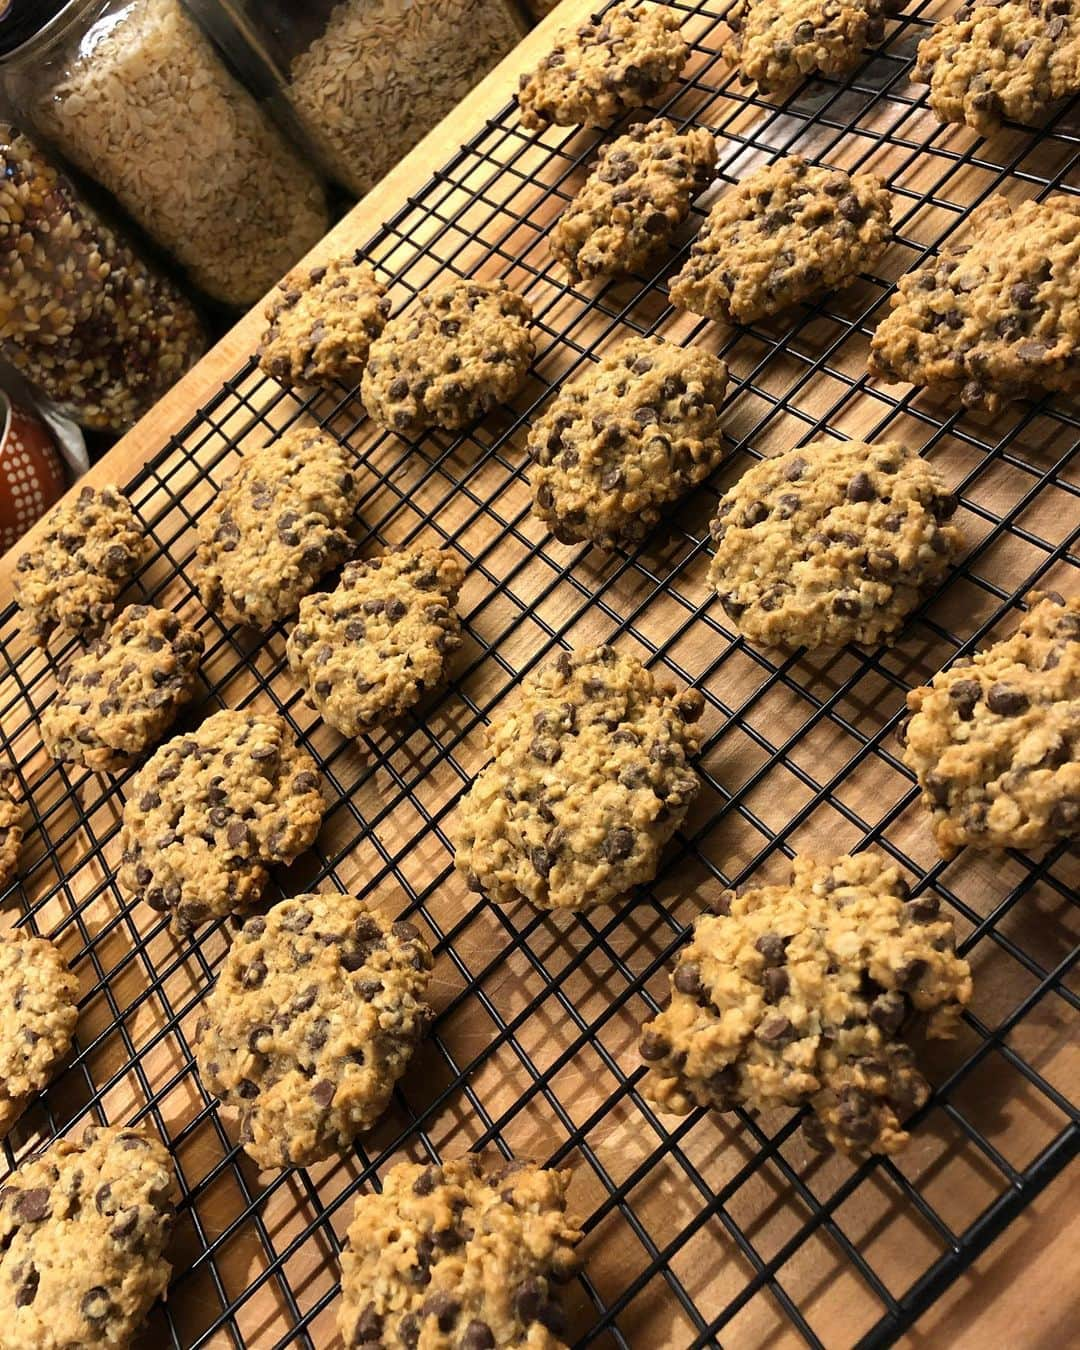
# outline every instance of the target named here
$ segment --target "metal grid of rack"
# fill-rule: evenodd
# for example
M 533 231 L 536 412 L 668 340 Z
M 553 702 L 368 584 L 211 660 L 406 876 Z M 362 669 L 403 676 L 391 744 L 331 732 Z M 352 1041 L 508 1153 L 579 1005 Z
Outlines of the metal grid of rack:
M 372 430 L 353 391 L 297 398 L 247 364 L 126 487 L 155 544 L 134 590 L 199 622 L 207 642 L 201 705 L 187 717 L 252 703 L 281 712 L 321 762 L 330 806 L 317 847 L 275 878 L 265 899 L 329 885 L 366 895 L 423 926 L 437 954 L 434 1027 L 381 1123 L 349 1156 L 313 1169 L 259 1177 L 196 1078 L 190 1044 L 198 1007 L 228 944 L 228 924 L 177 945 L 151 910 L 132 906 L 114 883 L 126 781 L 70 770 L 45 759 L 35 725 L 54 688 L 51 661 L 23 643 L 13 607 L 0 616 L 0 726 L 29 801 L 30 822 L 14 896 L 28 925 L 58 941 L 82 981 L 81 1018 L 72 1060 L 5 1144 L 7 1165 L 81 1119 L 150 1119 L 172 1146 L 182 1192 L 169 1303 L 156 1311 L 147 1344 L 322 1345 L 332 1340 L 338 1254 L 354 1196 L 404 1153 L 433 1159 L 481 1146 L 575 1168 L 570 1209 L 584 1220 L 586 1271 L 568 1296 L 574 1345 L 889 1344 L 1075 1156 L 1078 1135 L 1065 1064 L 1076 1012 L 1075 858 L 1068 852 L 940 861 L 893 736 L 907 689 L 1015 621 L 1016 604 L 1033 584 L 1068 589 L 1079 489 L 1069 470 L 1080 422 L 1065 400 L 1021 405 L 993 419 L 958 414 L 911 390 L 876 386 L 864 374 L 868 338 L 896 277 L 938 246 L 990 192 L 1039 197 L 1080 184 L 1080 138 L 1067 109 L 1038 134 L 1010 126 L 990 143 L 936 124 L 907 75 L 935 6 L 891 25 L 886 44 L 844 83 L 812 83 L 779 108 L 745 91 L 720 57 L 723 3 L 683 4 L 693 60 L 660 112 L 719 134 L 722 184 L 781 152 L 884 173 L 894 191 L 896 239 L 877 274 L 777 319 L 730 331 L 672 311 L 664 284 L 677 262 L 597 290 L 569 288 L 546 252 L 545 233 L 576 187 L 601 134 L 560 130 L 527 136 L 508 104 L 366 246 L 399 307 L 438 273 L 505 277 L 533 303 L 538 351 L 528 385 L 511 407 L 460 437 L 430 435 L 413 447 Z M 859 1166 L 806 1149 L 793 1112 L 659 1117 L 641 1096 L 636 1031 L 666 997 L 666 967 L 713 890 L 779 874 L 794 850 L 880 848 L 946 903 L 976 976 L 976 995 L 957 1042 L 924 1048 L 934 1091 L 905 1154 Z M 314 418 L 354 449 L 365 480 L 363 550 L 421 538 L 457 549 L 469 567 L 461 604 L 466 640 L 448 687 L 403 722 L 360 744 L 345 743 L 302 704 L 284 662 L 284 631 L 254 638 L 203 613 L 189 578 L 195 519 L 243 452 L 301 418 Z M 489 906 L 454 874 L 445 825 L 483 756 L 483 725 L 524 675 L 559 649 L 610 640 L 706 698 L 700 796 L 655 882 L 622 907 L 557 917 Z M 933 458 L 959 493 L 969 551 L 892 648 L 782 657 L 741 641 L 706 585 L 709 517 L 718 495 L 754 460 L 826 433 L 906 440 Z M 654 333 L 718 350 L 731 367 L 725 464 L 637 550 L 609 555 L 555 543 L 530 515 L 524 433 L 552 387 L 626 332 Z M 677 255 L 683 256 L 712 195 L 699 202 Z

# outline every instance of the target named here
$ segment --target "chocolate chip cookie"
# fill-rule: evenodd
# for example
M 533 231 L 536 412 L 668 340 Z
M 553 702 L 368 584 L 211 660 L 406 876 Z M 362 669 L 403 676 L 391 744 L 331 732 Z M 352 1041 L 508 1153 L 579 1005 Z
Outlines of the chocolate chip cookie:
M 349 563 L 335 592 L 310 596 L 301 603 L 299 619 L 288 640 L 288 659 L 293 675 L 306 689 L 309 703 L 341 734 L 353 738 L 399 717 L 442 682 L 447 659 L 461 645 L 460 622 L 454 606 L 465 575 L 458 556 L 439 548 L 395 550 L 379 558 Z
M 710 212 L 683 267 L 669 287 L 673 304 L 722 323 L 749 323 L 846 284 L 873 265 L 890 243 L 890 194 L 876 175 L 812 166 L 799 156 L 789 156 L 763 167 L 724 192 Z
M 28 637 L 37 644 L 44 646 L 55 629 L 63 636 L 98 634 L 113 614 L 114 602 L 141 565 L 148 549 L 148 540 L 127 498 L 111 485 L 97 489 L 85 485 L 73 500 L 60 503 L 49 515 L 42 539 L 17 559 L 14 580 L 14 595 L 26 619 Z
M 144 1129 L 88 1126 L 81 1146 L 64 1139 L 29 1159 L 7 1177 L 0 1192 L 0 1317 L 4 1344 L 16 1350 L 68 1350 L 95 1347 L 124 1350 L 168 1284 L 171 1268 L 163 1255 L 171 1228 L 175 1182 L 169 1155 L 156 1138 Z
M 1080 835 L 1080 598 L 1033 592 L 1027 598 L 1030 608 L 1012 635 L 938 673 L 929 685 L 908 693 L 909 719 L 900 734 L 906 764 L 916 773 L 942 856 L 950 857 L 966 844 L 981 849 L 1036 848 Z
M 389 321 L 381 337 L 373 343 L 362 383 L 362 398 L 369 415 L 381 425 L 408 439 L 416 439 L 430 426 L 454 431 L 470 424 L 518 392 L 536 350 L 529 329 L 533 316 L 529 304 L 504 282 L 440 281 L 418 294 L 409 308 Z
M 884 35 L 886 19 L 900 11 L 904 0 L 739 0 L 725 17 L 733 35 L 724 48 L 725 59 L 739 69 L 743 83 L 755 82 L 762 93 L 787 95 L 807 77 L 822 75 L 834 78 L 845 74 L 863 62 L 865 47 L 879 45 Z
M 927 1014 L 926 1034 L 949 1037 L 972 992 L 968 964 L 956 956 L 952 920 L 940 916 L 936 896 L 925 894 L 913 899 L 898 869 L 876 854 L 864 853 L 827 862 L 795 858 L 790 883 L 720 894 L 714 914 L 700 917 L 674 968 L 670 1006 L 644 1027 L 639 1051 L 651 1068 L 641 1087 L 659 1109 L 684 1115 L 696 1105 L 727 1111 L 739 1106 L 762 1110 L 808 1104 L 813 1112 L 803 1123 L 804 1134 L 814 1148 L 834 1147 L 848 1154 L 894 1153 L 909 1140 L 902 1122 L 925 1102 L 930 1091 L 902 1034 L 911 1013 Z
M 352 257 L 338 259 L 325 266 L 297 268 L 285 277 L 266 310 L 268 326 L 258 352 L 261 368 L 288 388 L 296 386 L 358 386 L 366 364 L 371 342 L 383 332 L 391 302 L 360 251 Z
M 597 162 L 580 191 L 556 223 L 550 234 L 550 251 L 565 267 L 574 281 L 637 272 L 670 244 L 674 233 L 689 213 L 691 201 L 712 179 L 716 162 L 716 141 L 711 132 L 694 127 L 680 134 L 669 120 L 661 119 L 636 125 L 600 151 Z
M 82 764 L 96 770 L 121 770 L 158 741 L 193 696 L 204 643 L 202 635 L 169 612 L 137 604 L 122 611 L 105 636 L 86 653 L 75 658 L 60 674 L 56 698 L 42 713 L 40 724 L 44 746 L 53 759 Z
M 23 836 L 23 810 L 21 792 L 17 774 L 11 766 L 0 763 L 0 888 L 4 888 L 15 874 Z
M 320 775 L 314 760 L 294 743 L 286 721 L 274 714 L 225 710 L 208 717 L 192 734 L 177 736 L 162 746 L 133 778 L 122 816 L 120 882 L 123 888 L 158 911 L 170 913 L 172 931 L 184 936 L 204 921 L 247 910 L 258 902 L 271 866 L 290 863 L 316 840 L 325 806 L 320 790 Z
M 574 1249 L 582 1234 L 565 1219 L 565 1196 L 571 1174 L 513 1161 L 485 1169 L 476 1154 L 438 1164 L 398 1163 L 385 1176 L 381 1193 L 359 1194 L 342 1256 L 342 1297 L 338 1325 L 345 1345 L 377 1344 L 395 1350 L 421 1345 L 478 1350 L 527 1347 L 531 1350 L 564 1350 L 564 1319 L 555 1288 L 572 1278 L 579 1266 Z
M 1080 386 L 1080 200 L 1058 194 L 1039 203 L 1029 199 L 1014 210 L 1004 196 L 991 197 L 971 214 L 968 242 L 946 243 L 938 257 L 929 259 L 900 279 L 889 312 L 878 326 L 871 343 L 870 371 L 884 379 L 928 386 L 944 396 L 959 397 L 964 406 L 994 412 L 1009 401 L 1047 391 L 1072 391 Z
M 488 740 L 494 756 L 462 799 L 451 830 L 456 864 L 471 888 L 504 905 L 523 898 L 544 909 L 575 909 L 610 903 L 655 877 L 663 848 L 682 821 L 701 783 L 689 762 L 698 744 L 691 726 L 704 709 L 701 693 L 659 685 L 637 659 L 604 647 L 575 654 L 561 653 L 552 664 L 524 680 L 517 704 L 489 727 Z
M 241 1138 L 246 1152 L 263 1168 L 306 1166 L 345 1148 L 381 1115 L 432 1015 L 423 999 L 432 965 L 431 953 L 413 923 L 391 921 L 366 902 L 347 895 L 311 894 L 284 900 L 263 916 L 248 919 L 230 948 L 197 1027 L 197 1065 L 205 1087 L 241 1113 Z
M 544 415 L 534 424 L 527 446 L 535 464 L 531 473 L 535 511 L 563 544 L 588 540 L 605 549 L 640 542 L 659 520 L 662 510 L 705 479 L 725 452 L 718 417 L 727 384 L 727 368 L 719 358 L 693 347 L 682 348 L 658 338 L 629 338 L 560 389 Z
M 722 498 L 710 529 L 715 551 L 709 575 L 727 614 L 746 637 L 768 645 L 835 647 L 850 642 L 872 644 L 895 635 L 927 589 L 942 578 L 964 543 L 960 530 L 947 522 L 957 505 L 934 466 L 900 444 L 823 440 L 754 465 Z
M 47 1086 L 70 1047 L 77 1019 L 78 980 L 71 974 L 59 950 L 49 941 L 15 928 L 0 936 L 0 1138 L 6 1135 L 34 1095 Z
M 974 0 L 940 23 L 919 45 L 913 80 L 930 85 L 929 104 L 942 122 L 965 123 L 985 135 L 994 132 L 1004 118 L 1030 125 L 1042 120 L 1055 104 L 1080 92 L 1080 15 L 1073 0 Z
M 352 549 L 357 507 L 361 493 L 354 455 L 330 435 L 312 427 L 295 427 L 283 433 L 278 439 L 246 456 L 203 514 L 198 525 L 196 576 L 205 607 L 230 621 L 264 629 L 296 612 L 300 599 L 314 588 L 320 577 L 343 562 Z
M 644 105 L 680 74 L 690 50 L 680 31 L 681 18 L 674 8 L 650 4 L 617 4 L 573 29 L 560 30 L 551 53 L 531 72 L 520 76 L 518 98 L 523 126 L 533 129 L 552 123 L 559 125 L 606 126 L 626 112 Z

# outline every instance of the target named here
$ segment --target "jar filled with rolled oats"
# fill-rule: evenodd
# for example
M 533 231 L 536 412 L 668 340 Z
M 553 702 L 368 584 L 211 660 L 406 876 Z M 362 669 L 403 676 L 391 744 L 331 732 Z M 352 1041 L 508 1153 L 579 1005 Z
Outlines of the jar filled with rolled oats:
M 10 0 L 0 19 L 0 83 L 26 125 L 114 198 L 129 216 L 182 267 L 194 285 L 213 300 L 238 308 L 254 304 L 327 230 L 329 221 L 324 182 L 229 68 L 183 0 Z
M 194 307 L 167 275 L 145 258 L 118 227 L 108 222 L 24 134 L 0 123 L 0 354 L 59 408 L 87 428 L 119 433 L 129 428 L 196 362 L 206 347 L 203 327 Z
M 258 53 L 275 78 L 293 120 L 330 175 L 357 198 L 367 192 L 515 46 L 531 23 L 526 8 L 516 0 L 306 0 L 301 6 L 288 0 L 215 0 L 247 46 Z

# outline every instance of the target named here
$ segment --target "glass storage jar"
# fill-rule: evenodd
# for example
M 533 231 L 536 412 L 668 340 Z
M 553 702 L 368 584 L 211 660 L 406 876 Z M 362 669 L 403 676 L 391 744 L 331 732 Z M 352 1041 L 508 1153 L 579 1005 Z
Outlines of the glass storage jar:
M 143 257 L 121 232 L 83 199 L 72 183 L 21 132 L 0 123 L 0 354 L 68 415 L 86 427 L 120 433 L 129 428 L 204 353 L 206 336 L 193 306 L 172 280 Z
M 270 66 L 296 123 L 330 175 L 357 198 L 367 192 L 515 46 L 530 25 L 516 0 L 309 0 L 301 6 L 286 0 L 216 0 L 243 37 Z
M 0 19 L 0 78 L 7 96 L 31 130 L 48 139 L 67 159 L 108 191 L 146 232 L 175 258 L 201 292 L 236 308 L 254 303 L 325 233 L 329 223 L 324 183 L 235 77 L 181 0 L 16 0 Z

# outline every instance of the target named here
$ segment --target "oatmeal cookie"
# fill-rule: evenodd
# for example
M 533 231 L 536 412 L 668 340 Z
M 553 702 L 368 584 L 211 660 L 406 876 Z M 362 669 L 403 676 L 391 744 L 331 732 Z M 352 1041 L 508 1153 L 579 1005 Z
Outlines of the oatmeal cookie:
M 851 282 L 881 256 L 891 240 L 890 216 L 891 195 L 876 175 L 812 166 L 799 156 L 789 156 L 758 169 L 723 194 L 710 212 L 680 273 L 671 281 L 670 296 L 675 305 L 723 323 L 749 323 Z
M 599 152 L 598 160 L 580 191 L 555 224 L 550 235 L 550 251 L 565 267 L 574 281 L 636 272 L 670 244 L 675 232 L 689 214 L 691 201 L 712 179 L 716 163 L 716 140 L 710 131 L 694 128 L 680 134 L 669 120 L 659 119 L 635 126 Z
M 431 426 L 457 431 L 513 397 L 523 382 L 536 350 L 529 329 L 533 316 L 529 304 L 504 282 L 440 281 L 418 295 L 408 309 L 391 319 L 381 337 L 373 343 L 362 383 L 362 401 L 373 420 L 408 439 L 415 439 Z
M 808 1104 L 813 1112 L 802 1127 L 813 1148 L 834 1147 L 853 1155 L 896 1152 L 909 1140 L 902 1122 L 926 1101 L 929 1090 L 901 1033 L 910 1013 L 928 1014 L 926 1030 L 930 1036 L 949 1036 L 972 992 L 968 964 L 956 956 L 952 920 L 940 917 L 936 896 L 925 894 L 913 899 L 898 869 L 876 854 L 864 853 L 827 862 L 795 858 L 790 883 L 721 894 L 714 914 L 701 916 L 673 971 L 670 1006 L 644 1027 L 639 1051 L 651 1068 L 641 1087 L 660 1109 L 684 1115 L 696 1105 L 727 1111 L 739 1106 L 762 1110 Z
M 768 645 L 834 647 L 850 642 L 872 644 L 893 636 L 930 586 L 942 578 L 964 543 L 960 530 L 947 522 L 957 504 L 934 467 L 901 444 L 822 440 L 754 465 L 722 498 L 710 529 L 715 551 L 709 577 L 729 617 L 746 637 Z
M 287 642 L 288 659 L 293 675 L 306 689 L 309 703 L 343 736 L 355 737 L 399 717 L 442 682 L 447 659 L 460 645 L 460 622 L 454 606 L 465 576 L 463 566 L 454 553 L 434 548 L 395 550 L 382 557 L 348 564 L 334 593 L 309 596 L 301 603 L 299 619 Z
M 490 727 L 488 738 L 494 756 L 462 799 L 452 830 L 456 865 L 471 886 L 502 905 L 524 898 L 544 909 L 574 909 L 610 903 L 655 877 L 663 848 L 680 825 L 701 783 L 688 760 L 699 747 L 691 726 L 703 710 L 703 698 L 695 689 L 679 693 L 661 684 L 634 658 L 603 647 L 571 656 L 563 651 L 551 665 L 525 679 L 517 704 Z
M 272 864 L 289 864 L 315 841 L 325 808 L 315 761 L 294 743 L 286 721 L 274 714 L 225 710 L 208 717 L 191 735 L 179 735 L 163 745 L 133 778 L 122 816 L 120 882 L 124 889 L 156 910 L 171 913 L 171 930 L 182 936 L 208 920 L 245 911 L 258 902 Z
M 502 1162 L 486 1170 L 478 1155 L 468 1155 L 442 1164 L 399 1163 L 385 1174 L 381 1193 L 359 1194 L 342 1256 L 342 1298 L 338 1326 L 345 1345 L 379 1344 L 389 1350 L 406 1350 L 410 1347 L 459 1347 L 463 1350 L 564 1350 L 564 1319 L 555 1288 L 571 1279 L 579 1267 L 574 1248 L 583 1235 L 565 1218 L 565 1195 L 571 1174 L 520 1162 Z
M 531 130 L 551 124 L 606 127 L 624 113 L 643 106 L 677 77 L 688 59 L 689 47 L 680 32 L 681 20 L 677 11 L 665 5 L 620 3 L 574 29 L 564 29 L 557 34 L 554 48 L 535 70 L 520 77 L 518 95 L 522 124 Z
M 925 803 L 931 811 L 934 835 L 943 856 L 950 857 L 966 844 L 980 849 L 1035 848 L 1080 835 L 1080 598 L 1033 592 L 1027 597 L 1030 608 L 1012 635 L 938 673 L 929 685 L 908 693 L 909 720 L 900 734 L 906 764 L 916 773 Z
M 864 49 L 882 42 L 887 18 L 900 12 L 904 0 L 739 0 L 725 17 L 733 35 L 724 48 L 724 58 L 739 70 L 744 83 L 756 82 L 760 92 L 781 95 L 791 93 L 806 77 L 820 75 L 834 78 L 846 74 L 864 61 Z
M 26 618 L 28 637 L 44 647 L 56 628 L 62 636 L 99 634 L 113 614 L 114 602 L 142 564 L 150 544 L 129 502 L 117 488 L 84 486 L 73 500 L 59 503 L 48 516 L 46 531 L 37 543 L 17 559 L 14 581 L 14 595 Z
M 17 774 L 13 768 L 0 762 L 0 888 L 4 888 L 15 874 L 23 836 L 23 815 L 22 796 Z
M 87 1126 L 81 1146 L 63 1139 L 21 1164 L 0 1189 L 0 1317 L 4 1345 L 12 1350 L 86 1350 L 92 1347 L 124 1350 L 167 1285 L 172 1268 L 163 1256 L 172 1223 L 175 1180 L 169 1155 L 156 1137 L 144 1129 Z
M 338 384 L 353 388 L 360 383 L 372 341 L 382 333 L 390 310 L 390 301 L 370 266 L 364 263 L 362 251 L 352 257 L 338 259 L 325 266 L 297 268 L 286 276 L 266 309 L 267 329 L 258 351 L 261 368 L 286 387 L 305 386 L 331 387 Z
M 70 1047 L 77 1019 L 78 981 L 68 968 L 59 950 L 49 941 L 17 929 L 0 936 L 0 1138 L 6 1135 L 32 1098 L 48 1084 Z
M 82 764 L 94 770 L 121 770 L 158 741 L 193 696 L 204 643 L 202 635 L 169 612 L 137 604 L 124 609 L 104 637 L 87 652 L 75 658 L 60 674 L 56 698 L 42 713 L 40 724 L 44 746 L 53 759 Z
M 938 24 L 918 48 L 913 80 L 930 85 L 929 104 L 942 122 L 965 123 L 985 135 L 997 130 L 1003 118 L 1030 125 L 1040 121 L 1057 103 L 1080 92 L 1080 13 L 1074 0 L 974 0 Z
M 563 544 L 588 540 L 605 549 L 641 541 L 661 517 L 661 511 L 706 478 L 724 454 L 719 414 L 727 383 L 727 368 L 719 358 L 693 347 L 682 348 L 658 338 L 631 337 L 561 388 L 529 436 L 535 511 Z
M 1060 195 L 1038 202 L 1027 200 L 1014 211 L 1004 196 L 991 197 L 971 214 L 968 242 L 946 244 L 938 257 L 929 259 L 902 277 L 871 343 L 870 371 L 883 379 L 928 386 L 945 396 L 958 396 L 965 406 L 994 412 L 1009 401 L 1047 391 L 1072 391 L 1080 386 L 1080 200 Z
M 322 575 L 341 564 L 352 550 L 356 511 L 361 493 L 354 455 L 329 434 L 312 427 L 297 427 L 283 433 L 277 440 L 245 457 L 199 520 L 196 572 L 201 598 L 211 612 L 220 612 L 227 621 L 264 629 L 296 612 L 300 599 L 312 590 Z
M 308 894 L 284 900 L 263 916 L 249 918 L 232 944 L 197 1027 L 197 1065 L 205 1087 L 241 1113 L 241 1138 L 246 1152 L 264 1169 L 310 1164 L 343 1149 L 381 1115 L 432 1015 L 423 999 L 432 965 L 431 953 L 413 923 L 388 921 L 378 910 L 351 895 Z

